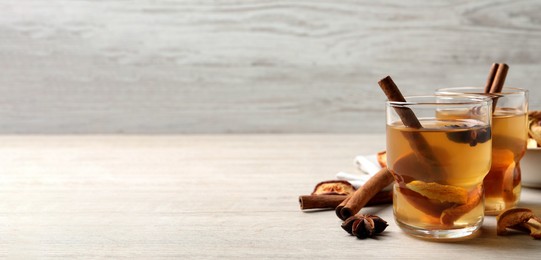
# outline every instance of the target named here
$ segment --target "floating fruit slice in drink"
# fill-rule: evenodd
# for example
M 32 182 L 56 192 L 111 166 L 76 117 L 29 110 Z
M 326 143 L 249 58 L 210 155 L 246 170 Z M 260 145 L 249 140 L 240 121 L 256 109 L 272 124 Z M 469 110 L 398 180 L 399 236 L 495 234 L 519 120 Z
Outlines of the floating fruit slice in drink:
M 433 182 L 427 183 L 419 180 L 415 180 L 405 185 L 407 188 L 420 194 L 430 199 L 437 200 L 441 202 L 447 202 L 451 203 L 464 204 L 468 201 L 468 192 L 465 188 L 454 186 L 448 185 L 444 185 L 437 183 Z
M 468 195 L 468 199 L 466 203 L 462 205 L 458 205 L 447 209 L 443 211 L 440 218 L 440 222 L 445 225 L 452 225 L 455 221 L 471 211 L 479 205 L 483 196 L 483 190 L 481 184 L 474 189 L 474 190 L 470 191 Z

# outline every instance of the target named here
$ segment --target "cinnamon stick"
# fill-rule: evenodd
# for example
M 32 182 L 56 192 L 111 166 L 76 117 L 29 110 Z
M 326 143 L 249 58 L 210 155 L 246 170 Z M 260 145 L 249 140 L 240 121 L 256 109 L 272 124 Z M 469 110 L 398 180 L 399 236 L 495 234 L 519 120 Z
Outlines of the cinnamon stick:
M 390 171 L 386 168 L 382 168 L 381 170 L 372 177 L 362 186 L 358 189 L 338 206 L 336 207 L 335 211 L 337 215 L 340 219 L 344 220 L 356 214 L 379 192 L 384 188 L 392 183 L 394 179 Z
M 437 159 L 432 151 L 431 147 L 422 135 L 405 131 L 403 134 L 407 140 L 419 161 L 424 163 L 430 169 L 434 168 L 434 165 L 439 165 Z M 378 82 L 381 88 L 387 97 L 389 101 L 405 102 L 405 99 L 396 85 L 389 75 Z M 403 124 L 407 127 L 415 128 L 417 129 L 422 128 L 422 126 L 415 114 L 410 108 L 393 106 L 399 116 Z M 431 172 L 438 172 L 436 171 L 428 171 Z
M 493 100 L 492 108 L 494 113 L 498 99 L 498 95 L 496 94 L 501 93 L 504 86 L 505 81 L 509 68 L 507 64 L 503 63 L 501 64 L 497 64 L 497 71 L 495 74 L 494 79 L 489 92 L 487 92 L 485 87 L 485 93 L 495 94 Z M 506 207 L 510 207 L 515 200 L 515 196 L 513 192 L 514 185 L 513 180 L 514 171 L 506 171 L 504 174 L 502 184 L 502 195 L 506 203 Z M 492 67 L 491 70 L 492 73 Z
M 316 209 L 334 209 L 349 196 L 347 195 L 302 195 L 298 197 L 301 210 Z M 385 204 L 392 203 L 392 199 L 393 195 L 392 191 L 381 191 L 376 194 L 369 200 L 365 206 L 369 206 Z
M 490 93 L 495 77 L 498 69 L 499 65 L 498 63 L 493 63 L 489 72 L 487 81 L 485 86 L 484 91 L 486 94 Z
M 505 81 L 506 77 L 509 67 L 507 64 L 503 63 L 499 65 L 497 71 L 495 75 L 494 81 L 490 90 L 490 93 L 499 93 L 502 91 Z
M 387 97 L 389 101 L 406 102 L 405 98 L 403 96 L 398 88 L 389 75 L 378 82 L 378 83 L 383 91 Z M 422 128 L 421 124 L 411 109 L 406 107 L 393 107 L 401 119 L 404 125 L 408 127 L 417 128 Z
M 500 64 L 494 63 L 490 69 L 488 78 L 487 83 L 484 90 L 486 94 L 496 94 L 501 92 L 503 88 L 509 67 L 507 64 L 503 63 Z M 498 95 L 492 95 L 493 99 L 492 110 L 495 111 L 497 100 L 498 102 Z

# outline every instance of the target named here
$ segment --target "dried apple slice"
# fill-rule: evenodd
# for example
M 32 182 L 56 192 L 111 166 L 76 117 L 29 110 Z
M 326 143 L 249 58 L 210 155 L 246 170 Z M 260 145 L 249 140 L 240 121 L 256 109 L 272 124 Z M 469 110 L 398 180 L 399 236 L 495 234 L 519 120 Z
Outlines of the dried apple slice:
M 529 120 L 528 129 L 529 136 L 534 139 L 539 144 L 541 144 L 541 111 L 530 111 L 528 117 Z
M 480 184 L 473 190 L 469 194 L 467 204 L 465 204 L 449 208 L 443 211 L 440 218 L 440 223 L 447 225 L 451 225 L 458 219 L 464 215 L 469 212 L 477 206 L 478 206 L 481 201 L 482 195 L 482 188 Z
M 541 219 L 535 215 L 531 209 L 525 208 L 513 208 L 505 211 L 501 213 L 497 218 L 497 235 L 505 235 L 507 232 L 507 228 L 528 232 L 533 238 L 537 239 L 541 239 Z
M 312 195 L 349 195 L 355 192 L 355 188 L 347 181 L 339 180 L 332 180 L 328 181 L 324 181 L 317 184 L 312 193 Z
M 461 204 L 466 204 L 468 200 L 468 192 L 465 188 L 454 186 L 448 185 L 444 185 L 437 183 L 433 182 L 427 183 L 419 180 L 415 180 L 406 184 L 407 188 L 420 194 L 430 199 L 437 200 L 441 202 L 447 202 Z
M 399 191 L 406 200 L 410 204 L 415 208 L 420 211 L 431 217 L 430 218 L 432 223 L 439 223 L 440 216 L 444 210 L 451 207 L 457 204 L 451 203 L 442 203 L 437 200 L 432 200 L 424 196 L 405 187 L 399 187 Z

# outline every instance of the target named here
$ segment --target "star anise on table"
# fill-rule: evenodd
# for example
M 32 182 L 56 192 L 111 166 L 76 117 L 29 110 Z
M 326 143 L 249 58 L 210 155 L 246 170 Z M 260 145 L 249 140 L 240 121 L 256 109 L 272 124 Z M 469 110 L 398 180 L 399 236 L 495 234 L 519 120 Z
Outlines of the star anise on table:
M 384 231 L 388 225 L 386 221 L 377 216 L 373 215 L 366 214 L 366 215 L 361 214 L 357 214 L 348 218 L 343 222 L 341 226 L 344 230 L 350 234 L 355 236 L 360 239 L 371 237 Z

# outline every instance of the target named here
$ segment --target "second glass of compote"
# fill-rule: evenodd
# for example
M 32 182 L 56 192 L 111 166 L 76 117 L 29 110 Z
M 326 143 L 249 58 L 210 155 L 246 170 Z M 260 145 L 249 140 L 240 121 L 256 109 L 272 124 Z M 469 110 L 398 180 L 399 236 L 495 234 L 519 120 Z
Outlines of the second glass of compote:
M 435 93 L 440 95 L 455 94 L 478 94 L 493 98 L 493 108 L 492 131 L 493 138 L 492 159 L 492 165 L 490 171 L 484 180 L 485 214 L 490 215 L 496 215 L 507 209 L 514 207 L 518 202 L 520 198 L 521 186 L 521 179 L 520 160 L 525 154 L 528 135 L 527 131 L 528 115 L 528 91 L 524 89 L 505 87 L 501 93 L 497 93 L 485 94 L 483 88 L 479 87 L 460 87 L 456 88 L 448 88 L 438 89 Z

